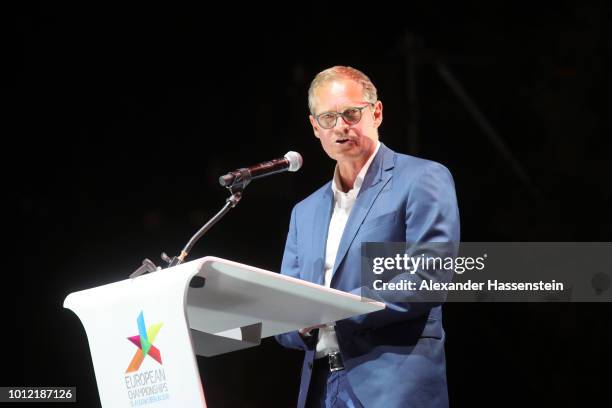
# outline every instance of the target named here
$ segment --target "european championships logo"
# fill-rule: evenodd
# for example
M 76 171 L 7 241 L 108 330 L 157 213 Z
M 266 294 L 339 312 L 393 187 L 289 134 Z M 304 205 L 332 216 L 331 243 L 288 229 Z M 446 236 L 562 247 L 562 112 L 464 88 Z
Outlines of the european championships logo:
M 148 355 L 162 365 L 161 352 L 153 344 L 163 324 L 162 322 L 146 327 L 143 311 L 141 311 L 137 319 L 138 335 L 133 336 L 126 338 L 138 348 L 131 361 L 124 375 L 124 380 L 130 407 L 140 407 L 153 403 L 169 399 L 170 395 L 165 372 L 162 366 L 154 369 L 139 371 L 144 360 Z
M 138 335 L 128 337 L 128 340 L 134 344 L 138 349 L 132 359 L 126 371 L 126 373 L 137 371 L 147 355 L 154 359 L 161 365 L 162 362 L 160 350 L 153 345 L 153 343 L 163 324 L 161 322 L 152 325 L 146 328 L 143 312 L 141 311 L 137 319 Z

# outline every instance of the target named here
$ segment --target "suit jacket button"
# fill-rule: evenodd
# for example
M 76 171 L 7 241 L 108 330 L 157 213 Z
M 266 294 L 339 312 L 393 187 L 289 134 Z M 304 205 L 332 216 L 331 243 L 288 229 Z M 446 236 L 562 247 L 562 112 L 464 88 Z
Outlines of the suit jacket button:
M 312 362 L 308 362 L 308 365 L 309 369 L 312 369 L 313 363 Z

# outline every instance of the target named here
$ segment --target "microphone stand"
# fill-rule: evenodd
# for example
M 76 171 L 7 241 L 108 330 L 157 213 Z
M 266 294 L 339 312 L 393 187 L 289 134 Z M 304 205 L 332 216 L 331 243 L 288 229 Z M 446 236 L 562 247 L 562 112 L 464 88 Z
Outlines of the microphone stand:
M 226 199 L 226 202 L 222 209 L 207 222 L 191 237 L 178 256 L 170 257 L 163 251 L 161 255 L 162 260 L 168 264 L 167 268 L 182 264 L 191 250 L 203 235 L 234 207 L 239 203 L 242 197 L 243 190 L 250 181 L 250 177 L 239 177 L 232 185 L 226 186 L 232 195 Z M 146 273 L 151 273 L 162 269 L 162 267 L 155 265 L 150 259 L 144 259 L 141 266 L 128 276 L 131 278 L 135 278 Z

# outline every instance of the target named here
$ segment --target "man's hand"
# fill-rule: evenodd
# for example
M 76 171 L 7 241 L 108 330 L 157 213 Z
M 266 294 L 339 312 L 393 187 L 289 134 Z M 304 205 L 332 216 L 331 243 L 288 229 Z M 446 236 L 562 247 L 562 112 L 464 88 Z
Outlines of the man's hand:
M 311 336 L 311 333 L 310 333 L 312 330 L 326 327 L 325 323 L 320 325 L 318 325 L 301 329 L 299 330 L 299 334 L 302 336 L 306 337 Z

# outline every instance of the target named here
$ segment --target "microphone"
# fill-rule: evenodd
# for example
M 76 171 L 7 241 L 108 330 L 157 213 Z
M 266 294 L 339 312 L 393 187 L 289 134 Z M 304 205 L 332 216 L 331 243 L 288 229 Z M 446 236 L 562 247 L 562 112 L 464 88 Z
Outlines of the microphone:
M 290 150 L 284 157 L 261 163 L 245 168 L 241 168 L 223 175 L 219 177 L 219 182 L 223 187 L 231 188 L 240 185 L 243 189 L 251 180 L 286 171 L 295 172 L 299 170 L 303 163 L 302 156 L 298 153 Z

